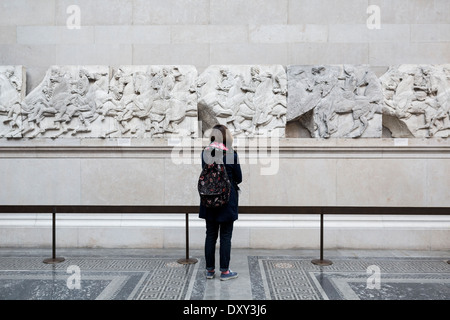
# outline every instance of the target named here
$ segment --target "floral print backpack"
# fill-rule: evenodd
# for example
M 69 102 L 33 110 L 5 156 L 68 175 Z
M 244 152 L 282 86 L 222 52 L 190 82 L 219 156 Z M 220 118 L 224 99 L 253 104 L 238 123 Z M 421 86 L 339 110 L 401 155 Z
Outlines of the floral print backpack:
M 198 182 L 198 190 L 201 200 L 201 204 L 208 208 L 216 208 L 221 207 L 227 204 L 229 200 L 231 191 L 231 183 L 224 164 L 214 162 L 212 163 L 207 163 L 202 170 Z M 206 152 L 210 152 L 212 147 L 216 150 L 225 151 L 228 149 L 222 144 L 212 142 L 205 150 Z

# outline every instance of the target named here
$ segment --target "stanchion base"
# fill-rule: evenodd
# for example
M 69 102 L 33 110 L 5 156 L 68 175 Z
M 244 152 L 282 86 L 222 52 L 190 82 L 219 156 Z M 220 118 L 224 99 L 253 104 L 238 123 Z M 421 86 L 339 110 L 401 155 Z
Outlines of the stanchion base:
M 55 258 L 48 258 L 43 260 L 43 263 L 48 264 L 55 264 L 60 263 L 66 260 L 64 259 L 66 258 L 61 257 L 57 257 Z
M 191 258 L 187 259 L 183 258 L 176 261 L 181 264 L 194 264 L 198 262 L 198 260 L 194 258 Z
M 333 264 L 331 260 L 323 259 L 324 260 L 319 259 L 315 259 L 310 262 L 316 265 L 323 266 L 328 266 Z

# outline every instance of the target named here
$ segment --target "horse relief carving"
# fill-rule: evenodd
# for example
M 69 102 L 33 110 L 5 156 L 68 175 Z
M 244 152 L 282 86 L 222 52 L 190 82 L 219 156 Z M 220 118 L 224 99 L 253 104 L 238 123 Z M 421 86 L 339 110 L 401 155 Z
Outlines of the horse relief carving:
M 450 65 L 408 65 L 392 66 L 379 79 L 368 65 L 292 65 L 285 68 L 280 65 L 212 65 L 199 75 L 195 67 L 186 65 L 126 65 L 114 67 L 104 66 L 51 66 L 40 83 L 26 95 L 26 74 L 24 66 L 0 66 L 0 138 L 8 139 L 63 138 L 144 138 L 200 137 L 216 124 L 225 124 L 236 137 L 295 137 L 332 138 L 379 138 L 391 135 L 392 137 L 445 138 L 450 137 Z
M 450 137 L 450 65 L 401 65 L 392 67 L 380 78 L 382 85 L 384 98 L 383 119 L 383 125 L 391 131 L 393 137 L 419 137 L 423 138 L 440 137 Z
M 381 137 L 382 127 L 381 113 L 382 109 L 382 95 L 380 83 L 375 74 L 366 66 L 343 65 L 319 66 L 289 66 L 287 71 L 288 77 L 288 99 L 287 122 L 298 121 L 309 131 L 311 136 L 323 138 L 338 137 L 352 138 L 365 137 Z
M 122 66 L 114 70 L 109 87 L 109 95 L 104 98 L 101 109 L 99 111 L 103 120 L 109 116 L 110 122 L 109 129 L 103 132 L 102 137 L 165 137 L 182 135 L 183 136 L 197 136 L 198 127 L 197 120 L 197 102 L 196 91 L 191 91 L 198 73 L 193 66 Z
M 286 123 L 286 106 L 287 84 L 286 74 L 284 68 L 278 65 L 269 66 L 210 66 L 197 78 L 196 89 L 198 93 L 198 105 L 199 111 L 203 116 L 203 131 L 217 123 L 227 125 L 235 136 L 276 136 L 283 137 Z
M 24 98 L 21 104 L 22 125 L 20 129 L 20 135 L 28 138 L 47 137 L 51 138 L 80 136 L 89 137 L 97 133 L 93 124 L 98 119 L 99 97 L 107 92 L 107 86 L 109 78 L 109 68 L 98 66 L 52 66 L 47 72 L 42 82 Z
M 1 95 L 6 104 L 1 106 L 0 113 L 8 117 L 2 121 L 10 124 L 10 129 L 1 135 L 10 138 L 56 138 L 71 137 L 90 138 L 129 137 L 166 137 L 174 135 L 197 136 L 197 117 L 196 92 L 191 90 L 197 75 L 196 68 L 188 66 L 122 66 L 112 70 L 106 66 L 52 66 L 47 72 L 42 82 L 24 98 L 17 97 L 17 90 L 12 90 L 18 83 L 9 67 L 2 78 L 1 88 L 6 93 Z

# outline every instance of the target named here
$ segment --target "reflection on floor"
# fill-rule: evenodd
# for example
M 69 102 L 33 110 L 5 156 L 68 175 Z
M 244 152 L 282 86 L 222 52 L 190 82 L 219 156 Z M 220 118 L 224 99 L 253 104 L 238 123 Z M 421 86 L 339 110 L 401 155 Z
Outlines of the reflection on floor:
M 334 261 L 331 266 L 319 267 L 310 262 L 318 256 L 315 250 L 267 250 L 233 249 L 232 254 L 232 270 L 239 272 L 239 278 L 228 281 L 220 281 L 217 275 L 214 279 L 206 280 L 204 270 L 204 261 L 201 250 L 191 251 L 192 256 L 199 260 L 197 264 L 184 265 L 177 263 L 177 259 L 183 257 L 183 250 L 125 249 L 62 249 L 57 253 L 67 258 L 64 262 L 52 265 L 41 263 L 49 254 L 49 249 L 0 249 L 0 300 L 91 300 L 95 299 L 110 300 L 280 300 L 404 300 L 450 300 L 450 292 L 450 251 L 434 251 L 328 250 L 325 257 Z

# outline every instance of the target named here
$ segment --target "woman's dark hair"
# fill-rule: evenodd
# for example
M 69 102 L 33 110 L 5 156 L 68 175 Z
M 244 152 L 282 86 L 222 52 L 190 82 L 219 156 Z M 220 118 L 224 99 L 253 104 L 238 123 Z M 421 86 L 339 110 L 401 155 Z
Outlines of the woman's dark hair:
M 218 124 L 213 127 L 211 133 L 210 137 L 210 141 L 213 142 L 215 141 L 219 143 L 223 143 L 225 146 L 227 145 L 227 138 L 231 138 L 228 128 L 224 125 Z M 228 141 L 228 142 L 232 142 L 230 141 Z

